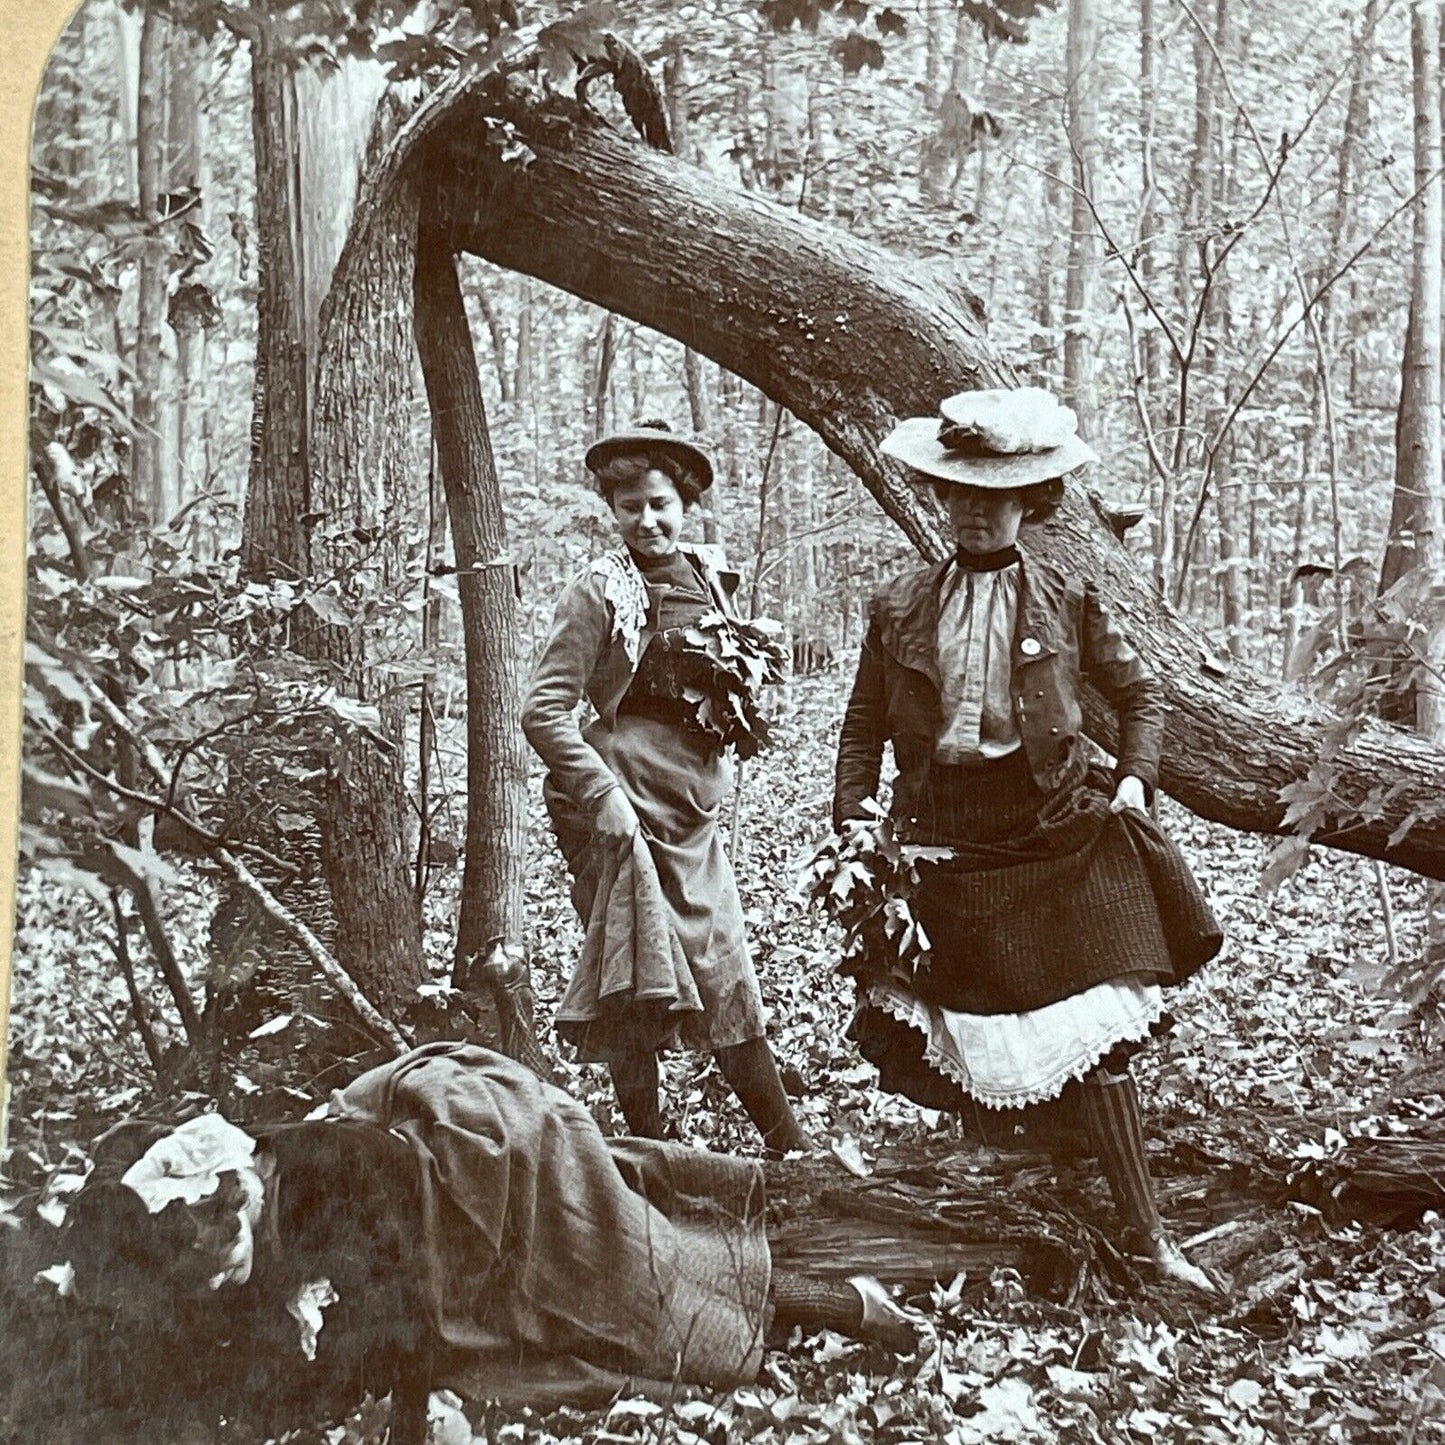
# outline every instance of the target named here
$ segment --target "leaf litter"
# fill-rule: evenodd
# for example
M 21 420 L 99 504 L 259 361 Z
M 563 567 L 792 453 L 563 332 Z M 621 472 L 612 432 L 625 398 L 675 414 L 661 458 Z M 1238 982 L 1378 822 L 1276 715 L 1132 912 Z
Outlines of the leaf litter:
M 478 1440 L 624 1440 L 842 1445 L 866 1441 L 1151 1441 L 1204 1442 L 1445 1440 L 1445 1223 L 1432 1211 L 1404 1230 L 1331 1220 L 1305 1205 L 1284 1206 L 1212 1231 L 1214 1248 L 1242 1247 L 1231 1292 L 1179 1312 L 1145 1283 L 1099 1306 L 1072 1308 L 1032 1298 L 1015 1282 L 956 1280 L 912 1301 L 932 1322 L 916 1357 L 900 1360 L 830 1333 L 793 1338 L 772 1352 L 757 1384 L 718 1398 L 656 1404 L 618 1400 L 608 1412 L 501 1413 L 467 1406 Z M 1187 1147 L 1250 1148 L 1286 1167 L 1326 1168 L 1345 1139 L 1441 1114 L 1439 1086 L 1409 1090 L 1422 1050 L 1400 1003 L 1372 988 L 1388 962 L 1375 869 L 1366 861 L 1316 847 L 1266 900 L 1258 889 L 1273 843 L 1195 818 L 1165 801 L 1161 821 L 1179 842 L 1226 926 L 1226 951 L 1175 997 L 1176 1029 L 1135 1063 L 1167 1216 L 1172 1162 Z M 879 1092 L 845 1037 L 852 986 L 836 975 L 842 932 L 806 904 L 798 877 L 827 830 L 832 756 L 846 679 L 827 673 L 774 693 L 772 746 L 742 769 L 735 864 L 779 1062 L 802 1121 L 863 1170 L 885 1152 L 961 1145 L 953 1120 Z M 144 1083 L 143 1059 L 105 1023 L 125 1016 L 98 906 L 21 879 L 12 1019 L 12 1111 L 6 1176 L 57 1177 L 40 1195 L 59 1200 L 97 1122 Z M 526 908 L 540 1020 L 552 1016 L 581 938 L 534 777 Z M 705 1147 L 755 1155 L 758 1143 L 709 1059 L 678 1055 L 664 1060 L 665 1109 L 685 1139 Z M 179 938 L 204 939 L 212 899 L 186 869 L 164 892 Z M 453 867 L 427 897 L 427 944 L 444 979 L 460 877 Z M 1420 948 L 1424 889 L 1414 876 L 1387 869 L 1401 956 Z M 609 1131 L 620 1128 L 604 1070 L 560 1060 L 558 1077 Z M 381 1441 L 386 1414 L 366 1404 L 334 1431 L 336 1440 Z M 1079 1196 L 1106 1230 L 1113 1216 L 1097 1180 Z M 1253 1267 L 1273 1281 L 1268 1311 L 1244 1308 L 1258 1293 Z M 452 1401 L 444 1402 L 445 1434 L 464 1440 Z M 205 967 L 197 949 L 185 960 L 193 978 Z M 1268 1274 L 1283 1256 L 1296 1266 Z

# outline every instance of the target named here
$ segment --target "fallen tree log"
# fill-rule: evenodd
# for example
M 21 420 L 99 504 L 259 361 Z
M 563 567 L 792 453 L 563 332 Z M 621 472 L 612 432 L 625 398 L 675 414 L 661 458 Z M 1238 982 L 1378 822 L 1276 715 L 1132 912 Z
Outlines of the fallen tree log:
M 986 340 L 981 304 L 956 277 L 728 186 L 706 172 L 627 140 L 585 110 L 496 77 L 433 98 L 411 153 L 382 158 L 380 175 L 413 168 L 422 211 L 449 231 L 453 246 L 547 282 L 676 338 L 752 382 L 808 424 L 844 459 L 926 558 L 944 554 L 937 515 L 877 451 L 878 440 L 900 415 L 932 412 L 941 394 L 967 387 L 1014 383 L 1015 373 Z M 1060 514 L 1033 539 L 1039 553 L 1091 574 L 1165 684 L 1172 712 L 1161 780 L 1165 790 L 1200 816 L 1262 833 L 1288 833 L 1281 789 L 1313 779 L 1319 802 L 1314 840 L 1445 879 L 1445 752 L 1403 731 L 1370 722 L 1339 744 L 1340 717 L 1298 692 L 1217 659 L 1207 640 L 1161 600 L 1086 496 L 1073 487 Z M 1088 699 L 1089 731 L 1107 746 L 1114 737 L 1112 716 L 1098 697 Z
M 776 1267 L 824 1279 L 867 1271 L 916 1295 L 965 1274 L 964 1310 L 1012 1287 L 1033 1299 L 1073 1306 L 1144 1288 L 1198 1308 L 1199 1297 L 1145 1277 L 1110 1244 L 1115 1217 L 1101 1178 L 1090 1162 L 1077 1167 L 1038 1152 L 959 1148 L 956 1140 L 923 1141 L 885 1151 L 870 1179 L 849 1178 L 831 1160 L 811 1158 L 768 1163 L 769 1237 Z M 1353 1221 L 1389 1228 L 1414 1229 L 1427 1211 L 1445 1211 L 1445 1118 L 1392 1118 L 1365 1134 L 1346 1135 L 1333 1117 L 1251 1115 L 1246 1119 L 1177 1124 L 1150 1157 L 1163 1215 L 1191 1258 L 1232 1286 L 1219 1305 L 1229 1318 L 1252 1329 L 1287 1317 L 1293 1282 L 1306 1270 L 1299 1233 L 1305 1217 L 1285 1206 L 1305 1203 L 1334 1223 Z

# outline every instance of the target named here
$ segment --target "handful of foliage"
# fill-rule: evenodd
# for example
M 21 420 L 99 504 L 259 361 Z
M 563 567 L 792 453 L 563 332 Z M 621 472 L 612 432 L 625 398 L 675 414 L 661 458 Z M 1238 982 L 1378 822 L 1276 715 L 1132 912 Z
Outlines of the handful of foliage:
M 856 976 L 860 972 L 889 973 L 907 981 L 930 964 L 930 942 L 911 905 L 921 884 L 920 865 L 945 861 L 953 855 L 949 848 L 906 843 L 898 837 L 889 818 L 869 799 L 872 817 L 844 822 L 841 832 L 826 839 L 810 860 L 803 879 L 810 901 L 820 905 L 829 918 L 844 926 L 846 937 L 842 971 Z
M 769 619 L 737 620 L 714 610 L 687 626 L 667 631 L 657 639 L 671 694 L 689 705 L 696 727 L 722 747 L 733 746 L 741 758 L 753 757 L 769 739 L 769 726 L 758 710 L 758 696 L 763 686 L 782 682 L 787 655 L 779 637 L 781 626 Z

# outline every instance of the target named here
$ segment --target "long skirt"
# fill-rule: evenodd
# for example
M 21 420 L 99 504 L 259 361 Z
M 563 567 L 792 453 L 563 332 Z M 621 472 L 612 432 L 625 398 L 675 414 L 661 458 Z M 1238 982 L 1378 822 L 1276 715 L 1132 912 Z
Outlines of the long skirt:
M 907 978 L 871 968 L 866 959 L 858 969 L 861 1006 L 849 1034 L 880 1071 L 880 1085 L 932 1107 L 968 1111 L 972 1103 L 1008 1111 L 1051 1100 L 1106 1059 L 1117 1062 L 1169 1022 L 1161 989 L 1181 983 L 1219 951 L 1223 933 L 1178 849 L 1146 814 L 1110 812 L 1113 778 L 1096 768 L 1075 788 L 1046 796 L 1035 786 L 1022 751 L 978 767 L 934 767 L 922 821 L 905 829 L 912 841 L 951 847 L 953 858 L 924 868 L 914 909 L 930 940 L 930 963 Z
M 583 949 L 556 1018 L 557 1031 L 587 1060 L 612 1060 L 673 1045 L 706 1052 L 764 1037 L 766 1016 L 747 944 L 741 902 L 716 821 L 731 781 L 731 765 L 704 740 L 657 719 L 624 714 L 610 731 L 596 720 L 583 733 L 607 764 L 639 816 L 642 832 L 623 847 L 597 836 L 590 818 L 548 782 L 543 791 L 557 837 L 573 876 L 573 901 L 586 932 Z

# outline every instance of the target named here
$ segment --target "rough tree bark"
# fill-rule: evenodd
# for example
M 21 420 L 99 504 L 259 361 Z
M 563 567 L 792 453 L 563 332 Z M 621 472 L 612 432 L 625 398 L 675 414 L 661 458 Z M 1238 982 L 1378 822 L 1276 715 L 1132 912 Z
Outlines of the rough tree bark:
M 986 341 L 978 300 L 965 288 L 859 239 L 801 217 L 601 128 L 568 106 L 536 107 L 516 92 L 484 87 L 435 100 L 435 129 L 416 128 L 416 143 L 429 145 L 423 207 L 447 221 L 454 245 L 572 292 L 676 338 L 754 383 L 809 424 L 845 460 L 926 557 L 945 552 L 937 515 L 878 452 L 877 441 L 900 415 L 932 412 L 939 396 L 961 387 L 1011 384 L 1015 377 Z M 1282 832 L 1281 786 L 1307 777 L 1335 717 L 1325 709 L 1237 668 L 1220 668 L 1205 640 L 1161 601 L 1076 488 L 1059 514 L 1034 541 L 1040 551 L 1091 573 L 1165 683 L 1173 709 L 1162 784 L 1200 815 L 1255 831 Z M 1367 727 L 1339 757 L 1337 809 L 1318 841 L 1445 877 L 1445 816 L 1438 790 L 1445 754 L 1425 741 L 1386 727 Z M 507 116 L 536 156 L 526 168 L 506 164 L 485 142 L 487 113 Z M 1089 700 L 1089 727 L 1103 741 L 1112 736 L 1112 718 L 1098 699 Z M 413 163 L 398 152 L 385 168 L 392 177 Z M 1411 815 L 1416 820 L 1402 839 L 1390 836 Z
M 1442 192 L 1437 178 L 1442 158 L 1440 78 L 1441 0 L 1415 0 L 1410 13 L 1414 106 L 1414 174 L 1420 195 L 1414 210 L 1412 280 L 1396 434 L 1396 476 L 1386 573 L 1393 559 L 1418 572 L 1421 597 L 1429 597 L 1431 587 L 1445 589 L 1445 481 L 1442 477 Z M 1445 693 L 1438 671 L 1445 663 L 1445 621 L 1426 604 L 1425 666 L 1414 689 L 1416 724 L 1424 738 L 1445 743 Z M 1445 968 L 1445 888 L 1436 883 L 1427 890 L 1426 966 L 1438 977 Z
M 409 304 L 413 282 L 416 202 L 405 186 L 392 195 L 376 225 L 349 236 L 319 316 L 320 353 L 316 376 L 310 476 L 310 502 L 325 518 L 311 538 L 312 567 L 321 573 L 358 567 L 358 546 L 369 554 L 357 578 L 374 569 L 382 589 L 397 582 L 401 553 L 392 511 L 409 494 L 411 460 L 408 418 L 413 353 Z M 387 677 L 362 628 L 321 625 L 297 643 L 306 654 L 328 666 L 345 692 L 380 709 L 382 742 L 358 731 L 328 764 L 321 817 L 322 861 L 337 914 L 337 955 L 383 1012 L 396 1018 L 426 977 L 420 914 L 407 871 L 406 804 L 401 775 L 405 695 L 387 692 Z
M 257 333 L 250 464 L 243 519 L 241 562 L 245 576 L 259 580 L 278 576 L 296 580 L 309 571 L 307 530 L 301 519 L 308 511 L 309 406 L 308 365 L 299 276 L 300 219 L 296 212 L 291 159 L 295 145 L 294 110 L 287 71 L 269 25 L 261 25 L 251 45 L 252 126 L 257 203 L 255 215 L 258 258 Z
M 526 852 L 526 767 L 520 725 L 519 667 L 520 653 L 515 568 L 507 556 L 507 528 L 476 361 L 453 254 L 442 236 L 424 231 L 419 239 L 415 280 L 415 336 L 436 429 L 438 457 L 453 533 L 466 655 L 468 800 L 465 866 L 456 951 L 455 982 L 465 988 L 472 961 L 486 958 L 497 944 L 521 945 L 522 893 Z
M 297 86 L 324 83 L 292 72 L 277 25 L 267 17 L 253 35 L 253 127 L 256 150 L 261 303 L 251 477 L 243 536 L 243 564 L 251 575 L 341 576 L 356 601 L 367 584 L 383 589 L 394 580 L 400 558 L 388 512 L 408 494 L 410 461 L 406 420 L 411 378 L 410 296 L 415 200 L 401 189 L 390 196 L 385 245 L 363 227 L 335 260 L 347 231 L 336 219 L 352 205 L 347 162 L 360 148 L 355 133 L 369 134 L 376 89 L 341 74 L 335 94 L 312 97 L 333 123 L 304 130 L 311 117 L 298 114 Z M 309 620 L 302 614 L 292 642 L 341 691 L 380 710 L 380 739 L 359 732 L 323 759 L 325 776 L 316 801 L 320 855 L 335 915 L 337 955 L 378 1008 L 393 1018 L 405 1010 L 426 975 L 419 914 L 406 859 L 406 804 L 401 775 L 405 699 L 391 692 L 362 629 Z M 393 108 L 383 106 L 382 127 L 396 118 Z

